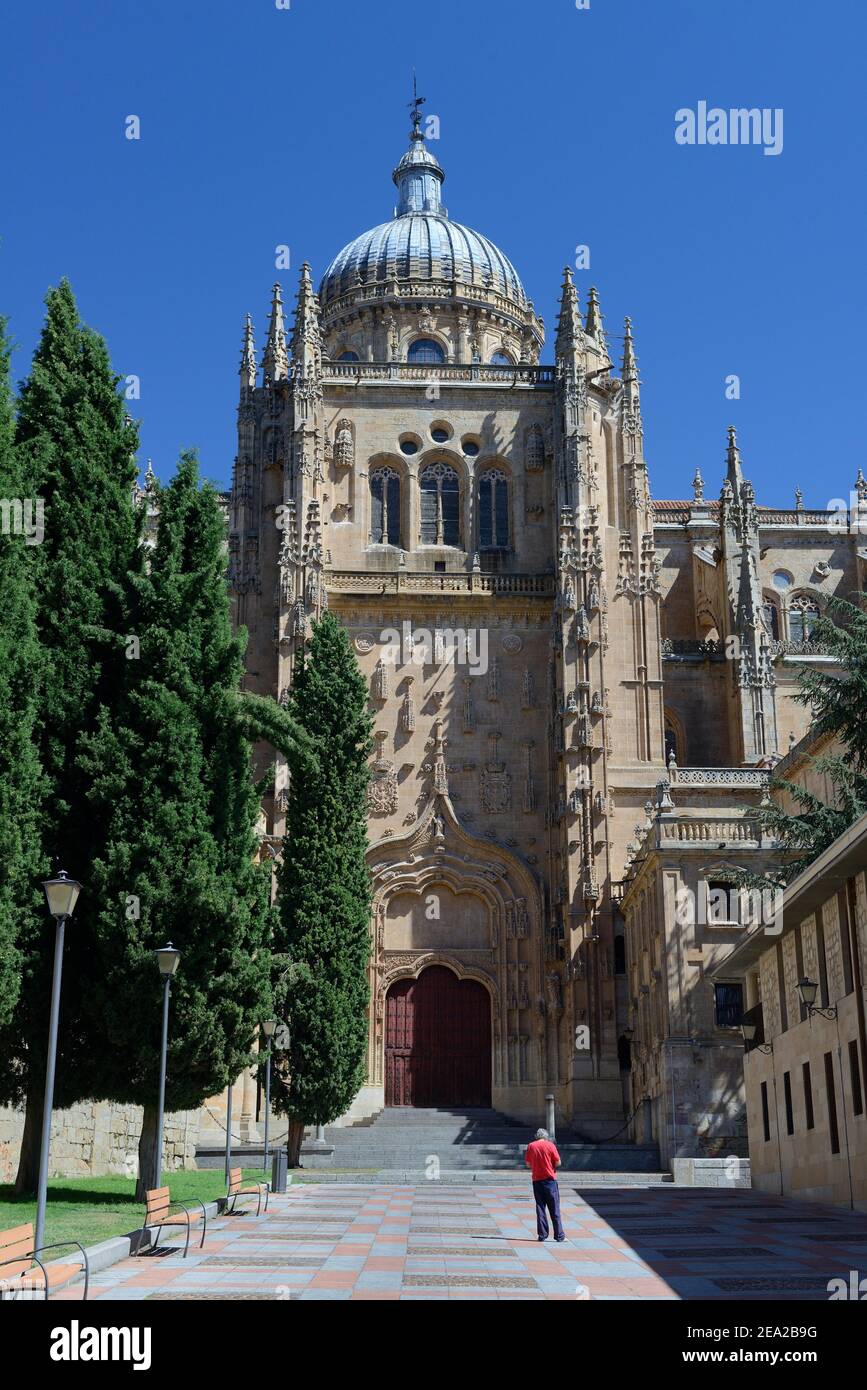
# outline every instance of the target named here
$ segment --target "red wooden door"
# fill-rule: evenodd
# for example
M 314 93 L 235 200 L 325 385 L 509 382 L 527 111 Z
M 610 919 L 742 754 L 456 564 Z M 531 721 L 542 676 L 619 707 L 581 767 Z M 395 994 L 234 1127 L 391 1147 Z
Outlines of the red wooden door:
M 433 966 L 424 971 L 417 980 L 401 980 L 390 989 L 386 1003 L 386 1105 L 434 1108 L 490 1106 L 491 1100 L 491 1025 L 488 992 L 476 981 L 460 981 L 447 967 Z

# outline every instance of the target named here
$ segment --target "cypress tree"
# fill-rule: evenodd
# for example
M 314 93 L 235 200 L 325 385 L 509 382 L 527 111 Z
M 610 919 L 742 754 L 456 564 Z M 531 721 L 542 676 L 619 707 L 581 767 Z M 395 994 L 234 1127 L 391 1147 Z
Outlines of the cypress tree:
M 288 1013 L 289 1045 L 277 1068 L 275 1105 L 290 1118 L 289 1162 L 296 1164 L 304 1126 L 329 1123 L 347 1110 L 364 1081 L 366 1053 L 371 894 L 367 862 L 366 794 L 371 735 L 367 688 L 342 627 L 327 612 L 314 627 L 309 653 L 296 674 L 288 711 L 308 734 L 315 756 L 298 761 L 290 784 L 283 855 L 278 875 L 279 924 L 275 944 L 287 963 L 280 986 Z
M 103 339 L 82 324 L 70 286 L 66 281 L 48 293 L 46 319 L 29 378 L 21 389 L 16 426 L 16 452 L 34 495 L 45 502 L 45 538 L 33 551 L 36 616 L 41 653 L 38 689 L 38 749 L 45 780 L 41 822 L 45 860 L 52 871 L 62 867 L 85 885 L 66 940 L 55 1099 L 60 1109 L 90 1094 L 90 1078 L 100 1041 L 82 1026 L 82 997 L 90 978 L 96 902 L 92 889 L 92 863 L 107 830 L 88 806 L 88 782 L 81 756 L 87 738 L 97 727 L 103 706 L 111 708 L 123 683 L 128 575 L 138 562 L 138 533 L 133 497 L 136 427 L 130 420 Z M 0 1037 L 5 1064 L 0 1079 L 0 1098 L 17 1101 L 26 1093 L 27 1107 L 16 1191 L 31 1190 L 37 1174 L 51 981 L 53 926 L 42 906 L 23 949 L 22 967 L 26 984 Z
M 251 1062 L 258 1023 L 270 1012 L 270 866 L 256 861 L 259 795 L 252 778 L 247 726 L 251 712 L 239 699 L 245 641 L 232 634 L 225 578 L 225 528 L 219 497 L 209 485 L 200 487 L 195 454 L 184 454 L 172 483 L 157 496 L 160 522 L 147 573 L 137 579 L 136 639 L 123 698 L 112 718 L 107 713 L 90 745 L 91 802 L 99 818 L 114 812 L 105 853 L 94 866 L 94 890 L 98 903 L 96 981 L 89 997 L 90 1027 L 102 1026 L 104 1045 L 98 1095 L 146 1107 L 139 1153 L 139 1191 L 150 1185 L 154 1153 L 162 988 L 152 952 L 171 938 L 183 955 L 172 986 L 166 1104 L 167 1112 L 196 1107 L 228 1084 Z
M 40 837 L 41 771 L 35 741 L 38 704 L 39 659 L 34 588 L 34 548 L 15 527 L 25 519 L 24 504 L 28 504 L 31 523 L 38 522 L 36 499 L 20 452 L 14 447 L 14 416 L 10 376 L 11 345 L 6 333 L 6 319 L 0 319 L 0 504 L 3 508 L 3 533 L 0 537 L 0 816 L 0 1027 L 10 1022 L 21 994 L 22 976 L 32 953 L 32 934 L 40 932 L 40 880 L 46 875 Z M 31 537 L 38 542 L 38 529 Z

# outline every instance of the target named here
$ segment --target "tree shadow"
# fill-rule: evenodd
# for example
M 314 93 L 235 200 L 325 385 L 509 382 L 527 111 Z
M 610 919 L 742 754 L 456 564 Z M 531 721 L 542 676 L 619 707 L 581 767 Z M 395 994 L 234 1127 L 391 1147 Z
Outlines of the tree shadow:
M 134 1192 L 114 1192 L 107 1190 L 78 1189 L 55 1186 L 49 1182 L 48 1197 L 51 1203 L 66 1203 L 91 1206 L 106 1205 L 137 1205 Z M 0 1202 L 16 1205 L 32 1204 L 36 1197 L 36 1193 L 15 1194 L 13 1185 L 0 1185 Z

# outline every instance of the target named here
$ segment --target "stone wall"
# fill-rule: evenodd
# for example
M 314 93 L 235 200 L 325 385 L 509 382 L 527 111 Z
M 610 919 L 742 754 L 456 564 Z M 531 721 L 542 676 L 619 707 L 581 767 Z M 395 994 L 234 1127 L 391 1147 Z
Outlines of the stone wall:
M 142 1115 L 141 1107 L 102 1102 L 80 1104 L 54 1115 L 51 1134 L 50 1177 L 80 1177 L 118 1174 L 132 1177 L 137 1175 L 139 1137 Z M 164 1170 L 195 1169 L 195 1156 L 199 1127 L 199 1111 L 166 1115 Z M 0 1183 L 15 1181 L 25 1113 L 4 1106 L 0 1111 Z

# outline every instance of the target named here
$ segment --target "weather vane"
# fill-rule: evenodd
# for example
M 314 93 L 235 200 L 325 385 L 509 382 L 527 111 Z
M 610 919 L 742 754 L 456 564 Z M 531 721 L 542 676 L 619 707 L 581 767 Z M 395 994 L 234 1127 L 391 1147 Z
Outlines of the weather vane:
M 416 70 L 413 68 L 413 89 L 414 97 L 409 106 L 413 113 L 412 118 L 414 134 L 418 134 L 421 126 L 421 108 L 426 102 L 426 98 L 418 96 Z

